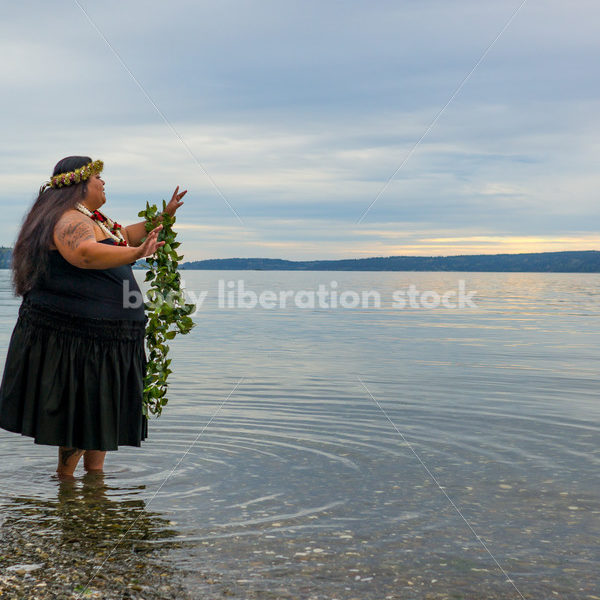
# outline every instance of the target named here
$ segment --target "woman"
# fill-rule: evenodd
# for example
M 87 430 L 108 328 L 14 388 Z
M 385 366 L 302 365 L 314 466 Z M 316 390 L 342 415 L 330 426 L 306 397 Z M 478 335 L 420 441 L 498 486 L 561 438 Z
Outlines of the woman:
M 143 305 L 135 307 L 124 301 L 124 287 L 139 291 L 131 266 L 136 260 L 152 255 L 164 242 L 157 241 L 161 224 L 147 234 L 144 221 L 123 228 L 106 217 L 99 209 L 105 203 L 104 182 L 99 176 L 104 164 L 87 157 L 75 156 L 62 159 L 55 167 L 51 180 L 41 188 L 37 199 L 24 221 L 13 251 L 13 282 L 16 294 L 23 297 L 18 319 L 11 338 L 0 390 L 0 427 L 32 437 L 36 443 L 59 446 L 58 476 L 71 478 L 82 455 L 86 471 L 103 470 L 106 451 L 118 449 L 119 445 L 140 446 L 147 435 L 147 420 L 142 411 L 143 380 L 146 367 L 144 344 L 146 318 Z M 176 189 L 166 209 L 171 216 L 184 203 L 180 200 L 187 192 Z

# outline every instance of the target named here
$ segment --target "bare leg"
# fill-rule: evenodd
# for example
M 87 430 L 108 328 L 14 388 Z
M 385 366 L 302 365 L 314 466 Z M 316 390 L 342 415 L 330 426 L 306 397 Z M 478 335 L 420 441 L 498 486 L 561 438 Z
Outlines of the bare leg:
M 84 469 L 87 471 L 102 471 L 103 469 L 106 451 L 92 450 L 86 450 L 84 454 Z
M 84 452 L 85 451 L 75 448 L 63 447 L 59 447 L 59 452 L 57 472 L 58 476 L 68 478 L 72 477 L 79 461 Z

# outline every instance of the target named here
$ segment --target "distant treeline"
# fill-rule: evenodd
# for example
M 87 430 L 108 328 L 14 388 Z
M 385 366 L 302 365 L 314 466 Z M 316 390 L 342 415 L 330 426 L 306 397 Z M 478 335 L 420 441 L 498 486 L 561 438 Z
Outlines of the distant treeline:
M 438 257 L 415 257 L 399 256 L 333 260 L 297 261 L 263 258 L 244 258 L 210 259 L 183 263 L 180 268 L 191 270 L 293 270 L 316 271 L 468 271 L 491 272 L 576 272 L 595 273 L 600 272 L 600 251 L 566 251 L 538 253 L 482 255 L 469 255 Z M 10 268 L 11 258 L 11 248 L 0 247 L 0 268 Z M 143 268 L 145 261 L 138 261 L 137 268 Z
M 12 250 L 13 249 L 1 246 L 0 249 L 0 268 L 6 269 L 11 267 Z
M 593 273 L 600 272 L 600 251 L 566 251 L 538 253 L 483 255 L 469 255 L 438 257 L 418 257 L 398 256 L 334 260 L 292 261 L 279 259 L 253 258 L 210 259 L 183 263 L 181 269 L 216 270 L 278 270 L 337 271 L 470 271 L 493 272 L 582 272 Z

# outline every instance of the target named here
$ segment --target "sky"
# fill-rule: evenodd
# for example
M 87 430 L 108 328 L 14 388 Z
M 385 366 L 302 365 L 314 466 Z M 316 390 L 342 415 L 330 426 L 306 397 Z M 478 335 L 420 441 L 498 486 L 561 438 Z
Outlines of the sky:
M 600 249 L 599 189 L 600 113 L 598 68 L 600 4 L 591 1 L 523 0 L 269 1 L 55 1 L 25 0 L 4 4 L 0 32 L 0 119 L 2 128 L 0 174 L 0 245 L 11 246 L 41 184 L 48 179 L 56 162 L 66 155 L 85 155 L 104 160 L 107 201 L 102 211 L 123 225 L 134 223 L 145 204 L 168 200 L 177 184 L 188 190 L 176 224 L 185 259 L 263 257 L 303 260 L 402 255 L 434 256 Z

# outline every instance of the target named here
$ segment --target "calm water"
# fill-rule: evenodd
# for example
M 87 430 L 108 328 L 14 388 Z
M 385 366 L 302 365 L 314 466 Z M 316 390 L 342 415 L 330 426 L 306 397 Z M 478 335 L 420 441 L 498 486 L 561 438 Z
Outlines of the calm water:
M 173 367 L 169 404 L 160 420 L 150 422 L 150 436 L 141 449 L 127 448 L 108 455 L 102 511 L 114 517 L 114 531 L 128 531 L 124 545 L 140 537 L 160 547 L 168 537 L 180 543 L 168 551 L 196 597 L 265 598 L 470 598 L 600 598 L 598 536 L 600 532 L 599 453 L 600 275 L 556 274 L 284 272 L 186 271 L 186 289 L 209 292 L 195 319 L 197 328 L 172 342 Z M 53 477 L 56 450 L 0 430 L 0 487 L 5 518 L 44 522 L 50 530 L 62 528 L 60 488 Z M 289 301 L 287 308 L 220 308 L 218 283 L 241 280 L 251 290 L 316 290 L 320 283 L 328 290 L 377 290 L 381 297 L 381 308 L 299 308 Z M 414 283 L 418 290 L 455 291 L 461 278 L 475 295 L 476 308 L 394 308 L 391 294 Z M 2 364 L 20 301 L 11 296 L 8 271 L 0 271 L 0 359 Z M 85 509 L 90 497 L 80 476 L 79 502 Z M 96 521 L 97 503 L 87 520 Z

